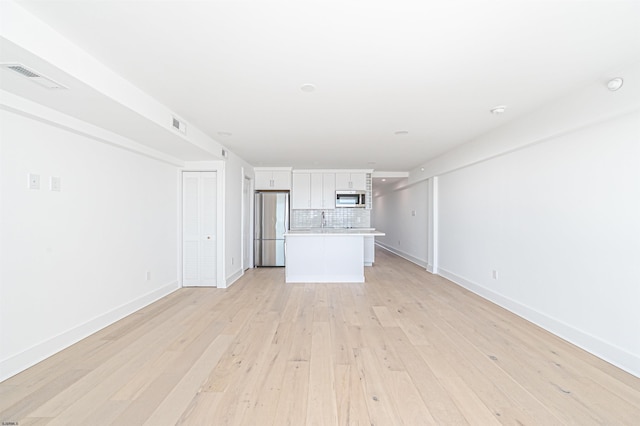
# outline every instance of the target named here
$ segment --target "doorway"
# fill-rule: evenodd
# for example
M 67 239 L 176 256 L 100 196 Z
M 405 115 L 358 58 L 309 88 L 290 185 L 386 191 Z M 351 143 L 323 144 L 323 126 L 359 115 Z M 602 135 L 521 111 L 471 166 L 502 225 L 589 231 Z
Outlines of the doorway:
M 217 279 L 217 172 L 183 172 L 183 196 L 182 207 L 183 227 L 182 231 L 183 261 L 183 286 L 200 286 L 217 287 Z

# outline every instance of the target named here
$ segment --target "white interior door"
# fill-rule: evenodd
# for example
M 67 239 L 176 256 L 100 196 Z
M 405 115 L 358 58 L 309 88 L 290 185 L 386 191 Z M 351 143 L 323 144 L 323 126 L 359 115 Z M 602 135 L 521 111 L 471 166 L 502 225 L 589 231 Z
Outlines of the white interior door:
M 216 286 L 217 268 L 217 172 L 183 172 L 183 286 Z

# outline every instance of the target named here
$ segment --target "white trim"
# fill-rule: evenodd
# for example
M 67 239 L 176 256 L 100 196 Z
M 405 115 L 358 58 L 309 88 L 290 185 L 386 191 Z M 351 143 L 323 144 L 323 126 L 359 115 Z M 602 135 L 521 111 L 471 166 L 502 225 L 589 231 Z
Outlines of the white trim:
M 0 382 L 67 348 L 90 335 L 99 331 L 113 324 L 123 318 L 147 306 L 179 289 L 179 281 L 174 281 L 161 288 L 155 290 L 135 300 L 126 303 L 112 310 L 98 316 L 63 333 L 35 345 L 28 349 L 9 358 L 0 361 Z
M 561 321 L 546 314 L 495 292 L 444 269 L 440 267 L 439 275 L 466 289 L 535 324 L 561 338 L 610 363 L 640 378 L 640 357 Z
M 216 249 L 217 253 L 217 269 L 216 288 L 226 288 L 226 281 L 224 277 L 224 265 L 225 261 L 224 252 L 224 214 L 225 210 L 224 185 L 224 162 L 220 160 L 204 162 L 187 162 L 184 167 L 178 170 L 178 178 L 179 182 L 178 187 L 179 192 L 177 205 L 179 210 L 178 249 L 178 258 L 180 287 L 184 287 L 182 261 L 183 263 L 183 240 L 182 229 L 183 225 L 182 220 L 183 195 L 182 186 L 183 172 L 216 172 L 217 184 L 217 216 L 218 220 L 217 227 L 217 245 Z
M 427 266 L 427 262 L 412 256 L 404 252 L 392 247 L 376 241 L 375 244 L 382 249 L 383 249 L 399 256 L 411 262 L 424 268 L 428 267 Z
M 242 204 L 241 245 L 242 258 L 241 267 L 243 271 L 254 267 L 253 250 L 253 213 L 254 205 L 253 207 L 254 182 L 254 178 L 245 173 L 245 168 L 241 166 L 242 182 Z M 248 253 L 248 264 L 245 265 L 244 253 L 247 240 L 249 240 Z M 248 200 L 245 199 L 244 195 L 248 184 Z M 245 229 L 245 222 L 247 219 L 248 214 L 248 219 L 249 229 Z M 244 202 L 248 201 L 248 205 Z
M 62 113 L 58 111 L 36 103 L 8 92 L 0 90 L 0 108 L 44 123 L 94 140 L 103 143 L 154 159 L 172 165 L 180 167 L 185 165 L 183 161 L 172 156 L 159 151 L 112 132 Z
M 241 269 L 237 271 L 227 278 L 225 282 L 225 288 L 229 287 L 244 275 L 244 272 L 241 267 Z

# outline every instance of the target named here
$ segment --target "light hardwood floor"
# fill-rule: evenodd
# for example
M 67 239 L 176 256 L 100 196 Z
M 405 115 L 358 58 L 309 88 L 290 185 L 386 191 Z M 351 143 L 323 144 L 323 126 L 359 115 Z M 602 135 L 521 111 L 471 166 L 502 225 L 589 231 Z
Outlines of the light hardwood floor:
M 365 284 L 284 284 L 284 269 L 266 268 L 251 270 L 228 290 L 193 288 L 182 289 L 0 384 L 0 420 L 21 425 L 185 425 L 328 425 L 517 424 L 540 425 L 640 424 L 640 380 L 622 371 L 457 286 L 391 254 L 378 249 L 376 266 L 367 269 Z

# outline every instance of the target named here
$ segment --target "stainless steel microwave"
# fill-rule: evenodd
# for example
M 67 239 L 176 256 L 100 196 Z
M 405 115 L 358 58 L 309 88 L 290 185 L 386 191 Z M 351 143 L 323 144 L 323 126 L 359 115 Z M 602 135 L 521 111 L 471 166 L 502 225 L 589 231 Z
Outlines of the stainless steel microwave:
M 336 191 L 336 208 L 366 208 L 366 191 L 350 190 L 342 190 L 340 191 Z

